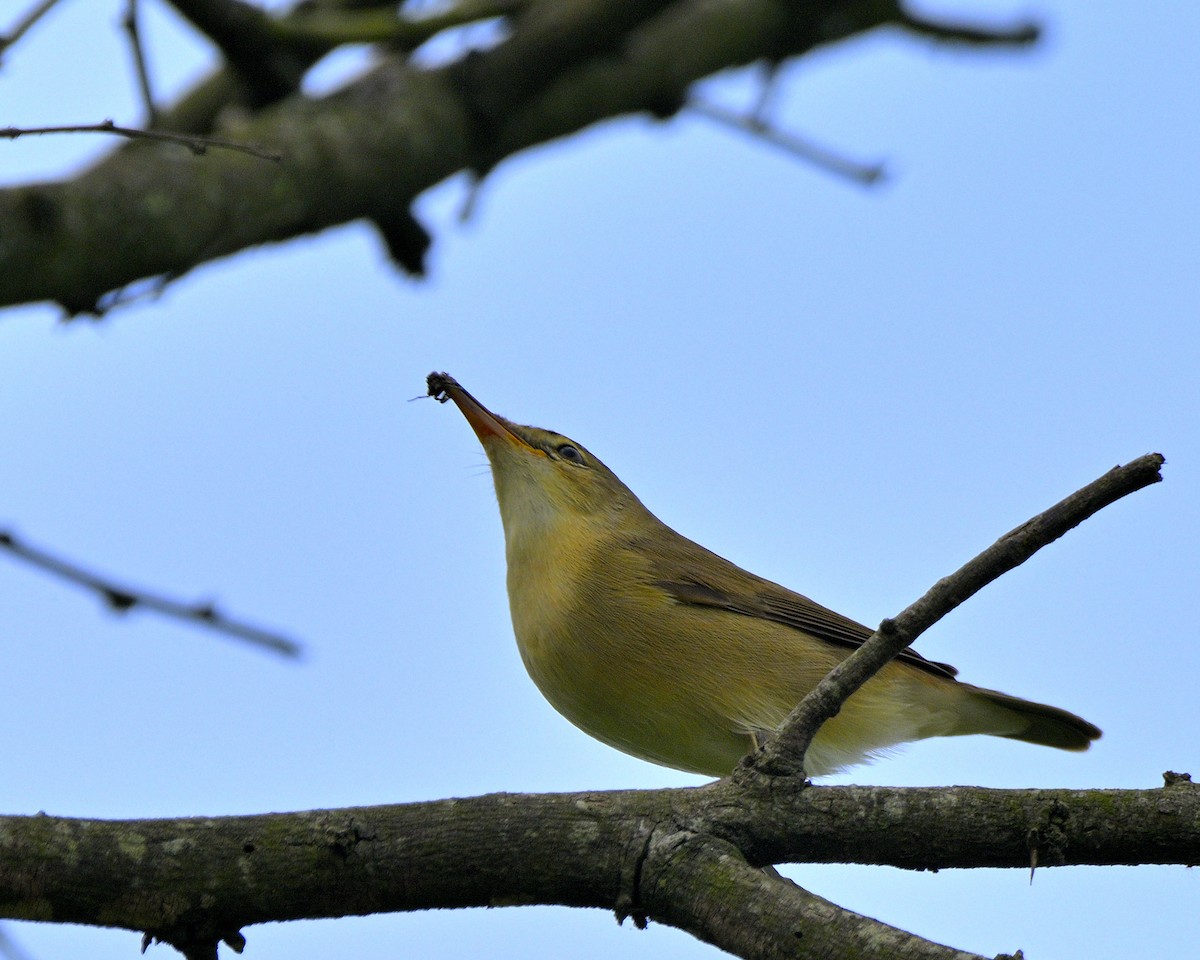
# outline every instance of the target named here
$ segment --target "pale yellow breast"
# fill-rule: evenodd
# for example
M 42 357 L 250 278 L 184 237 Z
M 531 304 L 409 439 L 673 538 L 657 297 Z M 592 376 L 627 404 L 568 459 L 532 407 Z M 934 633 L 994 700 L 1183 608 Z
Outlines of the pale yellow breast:
M 644 759 L 698 772 L 727 772 L 750 745 L 748 736 L 726 712 L 727 704 L 713 694 L 722 681 L 705 664 L 704 636 L 679 636 L 676 604 L 651 585 L 639 557 L 618 557 L 604 530 L 582 538 L 578 527 L 569 546 L 544 536 L 536 544 L 510 543 L 508 584 L 514 630 L 526 669 L 547 699 L 568 719 L 598 739 Z
M 641 555 L 625 551 L 611 532 L 573 525 L 571 539 L 550 528 L 527 540 L 515 538 L 508 543 L 508 585 L 514 630 L 525 667 L 546 698 L 568 719 L 596 738 L 643 759 L 714 776 L 727 775 L 751 746 L 751 732 L 774 729 L 845 652 L 784 625 L 726 611 L 678 603 L 653 584 L 654 575 Z M 920 735 L 915 728 L 930 719 L 913 706 L 930 701 L 925 676 L 893 664 L 849 701 L 840 714 L 823 729 L 809 755 L 809 773 L 818 775 L 855 762 L 888 746 Z

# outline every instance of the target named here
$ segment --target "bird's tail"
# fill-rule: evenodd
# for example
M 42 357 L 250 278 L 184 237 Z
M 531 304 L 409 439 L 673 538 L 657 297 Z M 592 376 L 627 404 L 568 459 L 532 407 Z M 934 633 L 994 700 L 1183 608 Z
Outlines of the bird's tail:
M 996 691 L 962 684 L 969 689 L 969 697 L 960 711 L 960 721 L 963 727 L 954 733 L 983 733 L 1071 751 L 1085 751 L 1101 734 L 1101 730 L 1081 717 L 1059 708 L 1026 700 Z

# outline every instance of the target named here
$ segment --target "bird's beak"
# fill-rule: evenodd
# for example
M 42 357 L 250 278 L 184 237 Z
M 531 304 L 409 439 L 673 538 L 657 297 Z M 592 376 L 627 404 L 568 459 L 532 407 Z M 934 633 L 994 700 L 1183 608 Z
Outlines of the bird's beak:
M 428 394 L 441 402 L 452 399 L 485 447 L 490 439 L 497 438 L 506 442 L 533 450 L 532 446 L 515 432 L 508 421 L 490 411 L 480 403 L 453 378 L 447 374 L 434 372 L 427 377 Z

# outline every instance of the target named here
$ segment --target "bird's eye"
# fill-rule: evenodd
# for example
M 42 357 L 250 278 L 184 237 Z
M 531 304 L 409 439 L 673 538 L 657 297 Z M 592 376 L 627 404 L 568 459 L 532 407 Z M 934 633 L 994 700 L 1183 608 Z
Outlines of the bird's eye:
M 581 465 L 585 463 L 584 458 L 578 448 L 569 443 L 563 443 L 556 447 L 557 454 L 563 459 Z

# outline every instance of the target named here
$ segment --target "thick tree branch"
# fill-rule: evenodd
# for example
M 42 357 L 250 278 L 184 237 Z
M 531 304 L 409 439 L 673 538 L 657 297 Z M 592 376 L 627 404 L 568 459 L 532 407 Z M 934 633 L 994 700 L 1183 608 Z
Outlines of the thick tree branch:
M 949 948 L 840 907 L 771 872 L 749 866 L 735 846 L 711 838 L 682 831 L 657 840 L 643 868 L 640 891 L 646 911 L 661 922 L 687 930 L 699 938 L 747 960 L 794 960 L 798 957 L 853 957 L 857 960 L 980 960 L 984 958 Z
M 1161 467 L 1165 461 L 1161 454 L 1147 454 L 1124 466 L 1117 467 L 1004 536 L 949 577 L 945 577 L 893 620 L 885 620 L 867 643 L 831 671 L 791 714 L 778 733 L 751 762 L 756 769 L 775 775 L 802 774 L 804 755 L 821 725 L 839 712 L 843 702 L 889 661 L 915 641 L 920 634 L 988 584 L 1019 565 L 1041 549 L 1116 500 L 1162 480 Z
M 198 264 L 269 240 L 288 238 L 373 213 L 405 212 L 415 195 L 462 167 L 467 154 L 467 123 L 460 106 L 438 74 L 418 72 L 392 60 L 340 95 L 318 100 L 295 97 L 264 111 L 246 125 L 225 131 L 228 138 L 256 143 L 284 156 L 279 166 L 228 153 L 212 154 L 199 163 L 178 145 L 138 143 L 71 181 L 0 191 L 0 219 L 8 225 L 0 240 L 0 304 L 53 297 L 72 313 L 97 309 L 100 296 L 141 278 L 180 275 Z
M 278 43 L 271 29 L 269 16 L 257 7 L 240 0 L 171 0 L 172 5 L 198 29 L 212 40 L 220 50 L 229 66 L 239 74 L 252 91 L 255 105 L 263 106 L 276 102 L 297 89 L 310 62 L 298 56 L 288 46 Z
M 190 937 L 225 939 L 251 923 L 447 907 L 540 903 L 617 909 L 680 926 L 742 956 L 773 956 L 747 947 L 720 905 L 727 892 L 747 907 L 759 891 L 767 894 L 773 930 L 810 922 L 826 909 L 819 901 L 779 903 L 779 890 L 741 868 L 775 861 L 881 863 L 915 869 L 982 866 L 1028 868 L 1033 844 L 1041 865 L 1167 863 L 1200 864 L 1200 787 L 1182 780 L 1160 789 L 1108 791 L 826 787 L 748 790 L 726 780 L 702 788 L 577 794 L 497 795 L 401 805 L 258 816 L 129 821 L 82 820 L 44 816 L 0 818 L 0 917 L 141 929 L 174 944 Z M 667 887 L 679 883 L 702 899 L 682 905 Z M 798 957 L 829 956 L 786 938 Z M 656 834 L 636 872 L 629 866 Z M 711 882 L 719 870 L 733 889 Z
M 468 58 L 450 69 L 480 123 L 484 136 L 503 123 L 503 118 L 580 63 L 621 48 L 629 32 L 673 4 L 674 0 L 624 0 L 620 3 L 586 0 L 535 0 L 517 17 L 512 38 L 486 55 Z
M 712 832 L 736 845 L 752 864 L 816 862 L 875 864 L 917 870 L 961 868 L 1028 868 L 1035 849 L 1038 866 L 1163 864 L 1193 865 L 1200 862 L 1200 785 L 1168 778 L 1167 786 L 1154 790 L 1008 790 L 967 787 L 940 788 L 830 787 L 784 790 L 779 779 L 751 790 L 753 816 L 734 810 L 713 810 Z
M 264 112 L 243 127 L 227 131 L 230 138 L 257 143 L 284 156 L 279 166 L 228 153 L 210 155 L 200 164 L 178 146 L 139 143 L 72 181 L 0 191 L 0 219 L 10 226 L 0 238 L 0 303 L 54 297 L 71 313 L 97 309 L 100 296 L 143 277 L 178 276 L 198 264 L 273 239 L 287 238 L 370 214 L 406 213 L 413 196 L 460 168 L 467 153 L 466 122 L 460 107 L 437 74 L 417 72 L 394 60 L 340 95 L 317 101 L 294 97 Z M 17 264 L 28 264 L 32 272 L 18 277 Z
M 386 44 L 395 56 L 414 49 L 443 31 L 510 14 L 521 8 L 526 0 L 459 0 L 454 4 L 416 15 L 398 15 L 394 3 L 356 3 L 351 0 L 328 0 L 324 3 L 304 3 L 269 23 L 270 33 L 291 48 L 292 56 L 305 68 L 312 66 L 331 50 L 343 44 L 376 42 Z M 200 82 L 158 119 L 163 128 L 185 133 L 202 134 L 210 131 L 222 111 L 234 105 L 248 110 L 252 101 L 251 88 L 232 66 L 224 65 Z
M 318 100 L 292 95 L 220 134 L 229 140 L 258 143 L 285 157 L 279 168 L 256 168 L 243 158 L 214 153 L 198 161 L 169 144 L 134 144 L 72 180 L 0 190 L 0 305 L 54 299 L 70 313 L 100 310 L 104 296 L 143 278 L 179 276 L 198 264 L 265 242 L 281 240 L 364 217 L 382 224 L 408 223 L 408 208 L 417 195 L 460 169 L 487 170 L 507 156 L 609 118 L 640 111 L 666 116 L 681 106 L 691 83 L 725 68 L 804 54 L 817 46 L 901 20 L 898 7 L 875 0 L 828 0 L 800 8 L 784 0 L 647 0 L 621 5 L 605 0 L 574 0 L 569 4 L 545 0 L 526 13 L 509 41 L 459 64 L 431 71 L 414 70 L 399 53 L 341 92 Z M 227 79 L 207 82 L 178 109 L 164 111 L 163 123 L 179 130 L 205 129 L 237 87 Z M 180 1 L 198 20 L 235 4 Z M 417 254 L 402 242 L 396 259 L 410 269 Z

